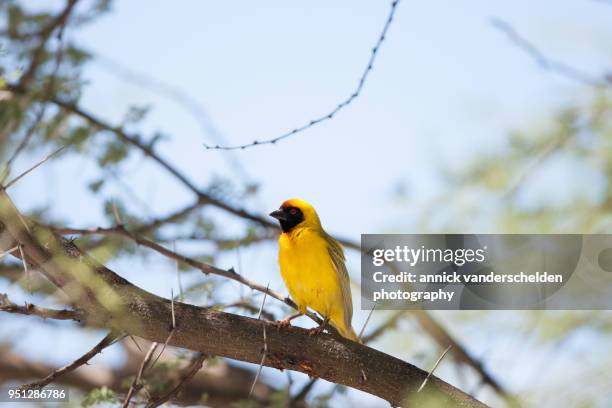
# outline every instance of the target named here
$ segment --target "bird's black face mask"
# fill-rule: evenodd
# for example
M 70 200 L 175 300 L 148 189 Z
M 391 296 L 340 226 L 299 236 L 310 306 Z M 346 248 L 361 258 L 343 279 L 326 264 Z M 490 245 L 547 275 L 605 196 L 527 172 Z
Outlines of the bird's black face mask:
M 288 232 L 303 221 L 304 221 L 304 216 L 302 212 L 299 208 L 293 207 L 289 207 L 276 210 L 269 214 L 271 217 L 275 218 L 279 221 L 281 228 L 283 232 Z

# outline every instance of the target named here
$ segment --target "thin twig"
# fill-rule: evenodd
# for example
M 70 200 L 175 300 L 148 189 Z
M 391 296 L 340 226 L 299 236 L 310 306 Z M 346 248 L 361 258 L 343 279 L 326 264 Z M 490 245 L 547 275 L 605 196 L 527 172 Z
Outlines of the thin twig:
M 61 21 L 57 37 L 59 41 L 55 55 L 55 65 L 50 75 L 45 88 L 43 100 L 44 101 L 48 100 L 52 95 L 59 70 L 61 66 L 64 55 L 64 33 L 69 16 L 67 14 L 66 18 Z M 26 148 L 45 115 L 48 104 L 43 101 L 31 125 L 27 130 L 25 135 L 7 162 L 6 167 L 10 169 L 10 167 L 22 151 Z
M 250 389 L 248 398 L 250 399 L 258 380 L 262 370 L 267 354 L 268 348 L 267 343 L 267 339 L 266 326 L 264 323 L 263 328 L 263 338 L 264 346 L 262 358 L 257 370 L 257 371 Z M 267 296 L 267 291 L 264 295 L 258 316 L 258 320 L 262 319 L 261 318 Z M 267 289 L 270 287 L 268 282 Z
M 406 315 L 406 311 L 402 310 L 396 312 L 383 323 L 366 336 L 361 339 L 365 344 L 369 343 L 373 341 L 384 333 L 391 328 L 395 326 L 402 316 Z
M 28 303 L 23 306 L 18 305 L 9 300 L 7 294 L 0 294 L 0 311 L 11 313 L 27 315 L 32 315 L 40 317 L 44 319 L 48 318 L 58 320 L 73 320 L 78 322 L 82 320 L 83 316 L 81 312 L 66 309 L 60 310 L 44 308 Z
M 175 332 L 176 327 L 176 323 L 174 309 L 174 302 L 173 289 L 171 289 L 171 322 L 172 324 L 171 329 L 168 336 L 165 341 L 160 352 L 154 360 L 151 365 L 151 367 L 153 367 L 159 359 L 165 350 Z
M 174 397 L 178 395 L 181 390 L 195 375 L 202 367 L 204 362 L 207 357 L 204 353 L 196 353 L 192 359 L 190 364 L 180 373 L 178 383 L 172 388 L 165 393 L 146 404 L 146 408 L 152 408 L 157 407 L 169 401 Z
M 598 88 L 606 87 L 612 84 L 610 80 L 596 77 L 591 74 L 569 65 L 549 58 L 532 43 L 518 33 L 518 32 L 512 25 L 500 18 L 495 17 L 491 19 L 491 25 L 501 31 L 518 47 L 528 54 L 541 68 L 558 74 L 566 78 L 576 82 Z
M 280 293 L 248 279 L 231 269 L 229 270 L 222 269 L 196 260 L 170 250 L 165 247 L 134 233 L 130 232 L 121 225 L 110 228 L 101 228 L 85 229 L 67 228 L 49 227 L 58 233 L 63 234 L 79 234 L 83 233 L 88 234 L 94 233 L 111 234 L 122 236 L 151 249 L 167 257 L 184 263 L 206 274 L 212 274 L 224 277 L 241 283 L 252 289 L 266 294 L 280 301 L 297 310 L 297 305 L 290 299 Z M 311 312 L 307 312 L 307 316 L 319 324 L 323 321 Z
M 120 213 L 116 204 L 115 200 L 112 200 L 112 206 L 113 212 L 116 222 L 117 225 L 123 225 L 122 219 L 121 218 Z
M 134 343 L 138 350 L 141 352 L 143 351 L 138 343 L 133 336 L 129 336 L 130 340 Z
M 293 406 L 297 405 L 297 403 L 304 400 L 309 392 L 310 392 L 318 380 L 318 378 L 311 378 L 300 390 L 300 391 L 295 394 L 291 399 L 289 403 L 289 407 L 293 407 Z
M 51 158 L 61 152 L 65 147 L 66 146 L 61 147 L 50 154 L 33 166 L 24 172 L 19 175 L 15 178 L 6 184 L 4 187 L 5 190 L 12 186 L 22 178 L 43 164 Z
M 18 249 L 20 249 L 20 245 L 18 245 L 8 250 L 1 253 L 0 254 L 0 259 L 1 259 L 7 255 Z
M 21 77 L 19 83 L 19 87 L 26 87 L 35 76 L 40 66 L 44 60 L 45 48 L 47 43 L 53 32 L 59 27 L 61 31 L 65 25 L 77 2 L 77 0 L 68 0 L 65 7 L 59 15 L 50 21 L 50 23 L 43 28 L 40 33 L 40 45 L 34 50 L 29 67 Z
M 181 278 L 181 273 L 178 259 L 175 263 L 175 267 L 177 278 L 177 282 L 179 290 L 179 301 L 183 302 L 184 300 L 184 293 Z M 176 241 L 173 241 L 173 250 L 176 254 Z
M 433 374 L 436 369 L 442 360 L 448 352 L 451 349 L 452 345 L 449 345 L 440 356 L 434 365 L 421 385 L 417 391 L 417 393 L 421 391 L 425 386 L 427 383 L 429 379 Z
M 142 72 L 136 72 L 132 67 L 128 67 L 119 62 L 96 52 L 94 62 L 112 74 L 122 79 L 149 91 L 156 93 L 173 101 L 182 107 L 196 120 L 205 136 L 212 138 L 213 143 L 222 144 L 228 144 L 227 139 L 219 129 L 214 124 L 208 112 L 200 102 L 186 91 L 177 86 L 173 85 L 150 76 Z M 241 162 L 234 155 L 226 155 L 224 158 L 237 175 L 244 180 L 248 180 L 248 176 Z
M 153 342 L 150 347 L 142 362 L 140 366 L 137 374 L 131 384 L 125 399 L 123 403 L 123 408 L 128 408 L 131 398 L 142 388 L 141 379 L 147 365 L 151 359 L 159 343 Z
M 176 323 L 174 305 L 174 301 L 173 288 L 171 288 L 171 306 L 172 324 L 172 328 L 175 329 L 176 327 Z
M 540 152 L 537 155 L 526 167 L 522 169 L 502 194 L 503 199 L 511 198 L 519 189 L 529 175 L 556 152 L 560 150 L 570 139 L 571 134 L 565 134 L 552 141 Z
M 229 304 L 221 305 L 219 306 L 223 309 L 236 308 L 240 308 L 252 313 L 256 315 L 259 311 L 259 307 L 253 304 L 247 299 L 242 298 L 238 300 Z M 266 319 L 271 321 L 275 321 L 277 319 L 273 313 L 263 310 L 261 315 Z M 242 284 L 241 287 L 245 287 Z
M 265 140 L 256 140 L 251 143 L 233 146 L 222 146 L 218 145 L 214 146 L 204 144 L 206 149 L 217 150 L 231 150 L 246 149 L 252 147 L 270 144 L 274 144 L 282 140 L 295 135 L 323 122 L 330 120 L 338 113 L 345 108 L 350 105 L 353 101 L 359 97 L 371 71 L 381 46 L 386 38 L 387 32 L 392 23 L 397 6 L 401 0 L 392 0 L 389 13 L 382 30 L 375 45 L 372 49 L 369 60 L 358 82 L 356 87 L 348 97 L 337 105 L 336 107 L 324 115 L 312 120 L 306 124 L 296 128 L 279 136 Z
M 27 290 L 31 293 L 30 282 L 29 275 L 29 271 L 25 255 L 23 251 L 23 245 L 18 245 L 18 246 L 23 266 L 24 272 L 26 279 L 26 286 Z
M 44 387 L 54 381 L 59 377 L 73 371 L 79 367 L 85 364 L 95 356 L 103 351 L 107 347 L 113 344 L 115 340 L 119 337 L 115 332 L 110 332 L 95 346 L 89 351 L 72 363 L 56 370 L 43 379 L 35 382 L 23 385 L 19 388 L 26 389 L 39 389 Z
M 143 142 L 142 136 L 138 134 L 130 134 L 120 127 L 109 124 L 74 103 L 57 98 L 52 98 L 51 102 L 66 111 L 79 117 L 95 127 L 113 133 L 122 141 L 140 150 L 143 155 L 150 158 L 170 174 L 186 188 L 195 194 L 197 198 L 197 203 L 182 210 L 180 214 L 176 214 L 177 217 L 182 217 L 204 204 L 209 204 L 238 217 L 255 223 L 272 231 L 278 231 L 278 226 L 269 219 L 248 211 L 246 209 L 234 206 L 216 197 L 201 189 L 176 167 L 157 153 L 153 147 Z M 360 251 L 360 244 L 351 240 L 336 237 L 339 242 L 346 247 Z M 7 89 L 14 93 L 23 94 L 27 91 L 17 85 L 8 84 Z M 148 224 L 147 231 L 160 225 Z M 161 223 L 175 221 L 162 219 Z
M 376 304 L 374 304 L 374 305 L 370 311 L 358 336 L 358 339 L 362 340 L 361 339 L 368 324 L 373 313 L 376 308 Z

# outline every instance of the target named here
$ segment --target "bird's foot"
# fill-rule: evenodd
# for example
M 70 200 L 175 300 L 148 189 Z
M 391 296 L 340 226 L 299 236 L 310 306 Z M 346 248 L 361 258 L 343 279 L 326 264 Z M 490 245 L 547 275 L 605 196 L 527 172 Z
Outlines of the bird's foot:
M 319 326 L 314 328 L 309 329 L 308 332 L 309 336 L 319 335 L 320 334 L 324 332 L 325 328 L 324 324 Z
M 279 320 L 275 322 L 278 328 L 284 328 L 290 326 L 290 323 L 291 319 L 287 318 L 288 319 Z

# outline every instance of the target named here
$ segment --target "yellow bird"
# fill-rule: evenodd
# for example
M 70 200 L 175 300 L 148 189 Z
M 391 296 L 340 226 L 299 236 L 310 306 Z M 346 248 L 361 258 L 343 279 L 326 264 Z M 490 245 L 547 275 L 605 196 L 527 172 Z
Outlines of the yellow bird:
M 299 313 L 278 323 L 288 325 L 291 320 L 306 313 L 308 307 L 318 312 L 343 336 L 354 341 L 359 341 L 351 325 L 352 315 L 352 302 L 349 278 L 345 263 L 345 257 L 341 245 L 324 230 L 315 209 L 305 201 L 297 199 L 291 199 L 284 202 L 278 210 L 272 212 L 270 216 L 278 220 L 282 230 L 279 240 L 279 261 L 281 273 L 291 296 L 298 307 Z

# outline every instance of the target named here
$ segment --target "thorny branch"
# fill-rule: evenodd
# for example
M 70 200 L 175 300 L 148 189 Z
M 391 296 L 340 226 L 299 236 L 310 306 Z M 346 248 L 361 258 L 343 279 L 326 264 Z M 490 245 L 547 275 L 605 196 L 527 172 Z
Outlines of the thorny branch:
M 189 212 L 206 204 L 210 204 L 237 216 L 254 222 L 267 228 L 276 230 L 276 226 L 266 219 L 254 214 L 228 204 L 211 196 L 199 188 L 194 184 L 183 174 L 155 152 L 152 147 L 146 145 L 138 135 L 131 135 L 125 132 L 121 128 L 108 125 L 102 121 L 82 110 L 75 104 L 62 101 L 54 98 L 51 102 L 64 109 L 86 120 L 92 125 L 112 132 L 125 142 L 141 150 L 146 156 L 150 157 L 164 168 L 197 196 L 197 203 L 189 208 Z M 350 248 L 359 249 L 359 245 L 347 240 L 342 240 L 344 245 Z M 26 92 L 20 84 L 8 88 L 13 92 Z M 385 30 L 391 22 L 392 14 L 385 27 Z M 393 11 L 398 2 L 392 3 Z M 376 54 L 374 52 L 370 61 L 372 62 Z M 384 39 L 384 34 L 380 39 L 379 45 Z M 364 85 L 360 81 L 360 87 Z M 272 293 L 268 293 L 272 296 L 275 297 Z M 284 298 L 280 293 L 279 297 Z M 369 72 L 367 69 L 365 75 Z M 251 288 L 259 290 L 255 287 Z
M 252 289 L 266 294 L 280 301 L 297 310 L 297 305 L 289 298 L 274 290 L 246 278 L 232 269 L 226 270 L 196 260 L 166 248 L 148 239 L 128 231 L 124 226 L 120 225 L 115 227 L 100 229 L 96 228 L 87 230 L 71 228 L 56 228 L 52 227 L 57 233 L 64 234 L 69 234 L 90 233 L 100 231 L 105 234 L 115 234 L 129 239 L 136 243 L 149 248 L 171 259 L 181 262 L 201 271 L 205 274 L 211 274 L 221 276 L 238 282 Z M 311 319 L 320 324 L 322 320 L 311 312 L 306 313 Z
M 27 384 L 22 386 L 23 389 L 39 389 L 44 387 L 54 381 L 59 377 L 68 373 L 87 363 L 96 355 L 100 353 L 107 347 L 113 344 L 120 336 L 116 333 L 112 331 L 107 335 L 95 346 L 89 351 L 72 363 L 56 370 L 43 379 L 32 383 Z
M 576 82 L 597 88 L 609 87 L 612 83 L 612 76 L 608 75 L 603 78 L 600 78 L 565 63 L 551 59 L 547 56 L 537 47 L 531 42 L 525 38 L 509 23 L 499 18 L 491 18 L 491 24 L 506 35 L 514 44 L 528 54 L 541 68 L 558 74 L 566 78 Z
M 0 311 L 11 313 L 37 316 L 44 319 L 67 320 L 81 321 L 82 317 L 82 313 L 77 311 L 64 309 L 62 310 L 50 309 L 41 307 L 28 303 L 22 306 L 16 304 L 9 300 L 6 294 L 0 294 Z
M 268 326 L 267 342 L 270 355 L 265 364 L 272 367 L 295 370 L 378 395 L 394 404 L 411 404 L 410 399 L 417 396 L 414 392 L 426 377 L 427 373 L 407 363 L 360 344 L 328 335 L 310 336 L 308 330 L 295 327 L 274 330 L 276 325 L 254 319 L 178 302 L 174 302 L 177 319 L 176 333 L 170 345 L 213 355 L 232 358 L 253 363 L 262 358 L 257 348 L 261 343 L 261 324 Z M 0 220 L 4 231 L 0 235 L 2 247 L 9 248 L 20 242 L 29 261 L 43 272 L 47 278 L 65 291 L 96 322 L 117 331 L 158 342 L 167 336 L 166 324 L 171 313 L 171 301 L 149 293 L 135 286 L 81 252 L 74 243 L 70 243 L 31 221 L 26 229 L 20 220 L 19 213 L 5 192 L 0 191 Z M 480 402 L 432 375 L 427 386 L 427 395 L 433 398 L 441 398 L 445 403 L 466 407 L 483 407 Z M 103 289 L 105 296 L 96 296 Z
M 125 408 L 129 407 L 130 402 L 133 396 L 142 388 L 142 384 L 141 380 L 144 372 L 147 366 L 151 360 L 156 350 L 159 345 L 157 342 L 153 342 L 150 347 L 141 364 L 137 374 L 133 380 L 127 393 L 122 407 Z
M 206 193 L 190 181 L 188 177 L 168 161 L 157 154 L 153 148 L 144 144 L 140 136 L 128 134 L 121 128 L 110 125 L 92 115 L 75 104 L 55 99 L 51 102 L 82 118 L 95 127 L 112 132 L 126 143 L 135 147 L 156 162 L 164 169 L 174 176 L 177 180 L 196 195 L 198 204 L 204 205 L 209 204 L 238 217 L 255 223 L 273 231 L 277 231 L 277 226 L 267 219 L 241 208 L 235 207 Z M 465 354 L 461 354 L 458 358 L 463 359 L 468 359 L 468 364 L 473 367 L 499 392 L 506 395 L 501 386 L 485 371 L 480 362 Z M 346 247 L 354 250 L 361 251 L 360 244 L 347 239 L 338 238 L 340 242 Z M 433 321 L 427 321 L 426 330 L 432 330 L 436 333 L 445 331 L 440 326 L 434 327 Z M 275 295 L 269 292 L 269 295 L 278 299 L 283 298 L 292 303 L 289 299 L 280 294 Z M 451 351 L 453 355 L 464 348 L 454 345 Z M 250 286 L 246 284 L 253 289 L 261 291 L 265 287 L 257 284 Z M 15 87 L 8 87 L 14 92 L 23 92 L 23 90 Z M 450 337 L 446 332 L 444 338 Z
M 179 381 L 170 389 L 160 396 L 151 400 L 146 404 L 146 408 L 154 408 L 159 406 L 177 396 L 181 390 L 195 375 L 202 367 L 207 357 L 205 353 L 196 353 L 191 360 L 190 364 L 179 372 Z
M 288 138 L 306 130 L 321 123 L 332 119 L 335 115 L 348 106 L 359 97 L 371 71 L 382 44 L 386 38 L 387 32 L 393 21 L 394 15 L 400 0 L 392 0 L 389 13 L 382 30 L 375 45 L 372 49 L 370 57 L 365 69 L 358 82 L 357 86 L 350 95 L 333 109 L 326 114 L 312 120 L 308 123 L 274 138 L 259 141 L 259 139 L 247 144 L 232 146 L 222 146 L 218 145 L 214 146 L 204 144 L 206 149 L 217 150 L 242 150 L 253 147 L 263 145 L 274 144 L 284 139 Z

